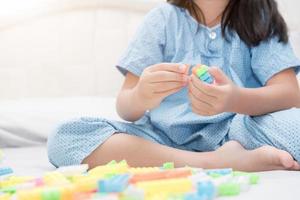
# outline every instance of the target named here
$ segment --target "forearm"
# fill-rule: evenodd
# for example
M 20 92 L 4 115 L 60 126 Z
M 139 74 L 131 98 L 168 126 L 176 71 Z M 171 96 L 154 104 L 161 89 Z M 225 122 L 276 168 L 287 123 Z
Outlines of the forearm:
M 236 102 L 235 103 L 235 107 L 233 108 L 234 112 L 253 116 L 262 115 L 268 113 L 286 109 L 299 106 L 300 97 L 299 92 L 299 88 L 297 87 L 291 88 L 286 85 L 279 84 L 275 84 L 259 88 L 252 89 L 246 88 L 239 88 L 239 94 Z
M 121 118 L 127 121 L 132 121 L 130 122 L 136 121 L 142 117 L 145 113 L 147 109 L 145 105 L 143 103 L 141 99 L 137 94 L 135 88 L 130 89 L 122 90 L 118 96 L 116 105 L 117 107 L 117 111 Z

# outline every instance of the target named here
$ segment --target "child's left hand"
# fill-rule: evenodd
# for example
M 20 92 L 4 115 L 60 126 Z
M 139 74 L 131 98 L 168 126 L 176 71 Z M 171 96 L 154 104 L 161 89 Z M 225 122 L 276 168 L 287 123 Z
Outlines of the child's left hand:
M 208 84 L 202 81 L 197 77 L 193 74 L 190 81 L 189 86 L 189 96 L 191 103 L 192 109 L 194 113 L 204 116 L 210 116 L 218 114 L 225 112 L 234 112 L 239 96 L 239 89 L 220 69 L 216 67 L 211 67 L 208 72 L 214 77 L 215 81 L 213 84 Z

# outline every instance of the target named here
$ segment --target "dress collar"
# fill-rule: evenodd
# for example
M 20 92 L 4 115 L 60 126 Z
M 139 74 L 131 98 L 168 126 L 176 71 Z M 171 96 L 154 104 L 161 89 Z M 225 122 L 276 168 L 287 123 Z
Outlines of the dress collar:
M 188 18 L 193 34 L 196 34 L 198 32 L 199 28 L 200 27 L 210 32 L 215 31 L 220 28 L 221 28 L 221 24 L 220 23 L 212 27 L 209 27 L 204 25 L 197 22 L 195 18 L 191 15 L 187 9 L 183 9 L 185 13 L 186 18 Z

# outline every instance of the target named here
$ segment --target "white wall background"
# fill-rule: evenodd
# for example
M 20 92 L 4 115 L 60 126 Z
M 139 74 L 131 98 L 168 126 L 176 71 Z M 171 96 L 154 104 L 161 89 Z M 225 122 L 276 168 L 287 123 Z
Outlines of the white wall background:
M 84 96 L 102 95 L 109 96 L 115 96 L 122 82 L 122 77 L 114 67 L 121 53 L 125 48 L 145 13 L 161 0 L 149 0 L 0 0 L 0 99 L 5 99 L 31 97 Z M 293 40 L 298 52 L 300 52 L 300 14 L 299 9 L 300 1 L 292 0 L 279 0 L 280 5 L 293 33 Z

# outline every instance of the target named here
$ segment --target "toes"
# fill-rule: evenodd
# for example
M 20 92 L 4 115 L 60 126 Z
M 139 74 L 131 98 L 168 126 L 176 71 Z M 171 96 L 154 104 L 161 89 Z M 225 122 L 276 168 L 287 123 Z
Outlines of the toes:
M 292 170 L 294 170 L 299 171 L 300 169 L 300 164 L 296 161 L 295 160 L 292 168 Z
M 282 151 L 280 149 L 279 156 L 280 163 L 285 169 L 289 169 L 293 168 L 295 163 L 294 164 L 294 160 L 293 158 L 288 152 Z
M 286 169 L 291 169 L 293 168 L 298 166 L 295 166 L 295 162 L 293 157 L 289 153 L 285 151 L 279 150 L 279 164 L 283 166 Z

